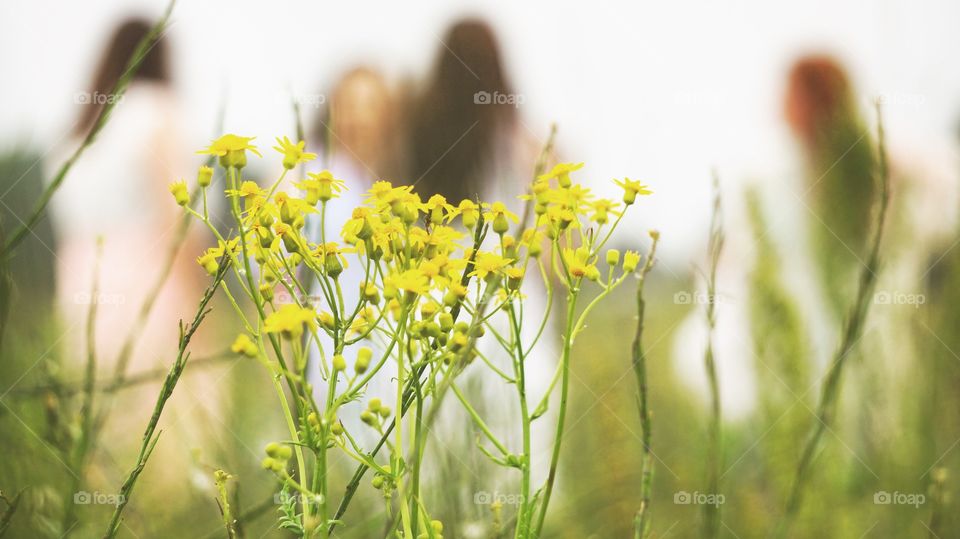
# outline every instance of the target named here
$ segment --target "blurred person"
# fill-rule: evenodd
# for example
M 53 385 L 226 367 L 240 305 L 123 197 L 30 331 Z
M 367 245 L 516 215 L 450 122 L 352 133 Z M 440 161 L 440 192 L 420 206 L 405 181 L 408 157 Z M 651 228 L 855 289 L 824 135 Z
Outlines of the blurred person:
M 830 305 L 839 317 L 853 296 L 856 275 L 866 258 L 875 204 L 879 196 L 874 140 L 860 116 L 859 104 L 846 71 L 838 61 L 827 55 L 812 55 L 798 59 L 790 69 L 784 101 L 785 118 L 799 145 L 806 166 L 804 190 L 814 217 L 811 224 L 811 246 Z
M 526 134 L 518 111 L 523 97 L 515 92 L 503 63 L 499 42 L 489 24 L 479 19 L 464 19 L 454 23 L 441 40 L 433 67 L 413 99 L 408 124 L 408 171 L 403 180 L 411 183 L 424 201 L 439 193 L 454 207 L 462 200 L 500 201 L 521 216 L 524 210 L 517 196 L 526 192 L 541 144 Z M 520 413 L 515 389 L 511 385 L 483 383 L 492 375 L 478 360 L 477 365 L 467 368 L 459 384 L 468 391 L 466 397 L 507 445 L 519 445 L 520 432 L 510 432 L 508 419 Z M 482 490 L 494 490 L 506 485 L 506 478 L 487 470 L 485 462 L 462 462 L 463 448 L 454 441 L 463 438 L 464 425 L 473 425 L 465 413 L 448 404 L 437 425 L 436 458 L 449 461 L 435 480 L 450 485 L 448 473 L 459 479 L 467 476 L 465 468 L 473 472 L 472 479 L 483 481 L 475 486 Z M 535 408 L 546 391 L 559 360 L 559 335 L 549 322 L 534 351 L 526 360 L 529 407 Z M 532 343 L 542 317 L 549 316 L 545 289 L 535 273 L 523 284 L 523 309 L 528 314 L 520 337 L 525 343 Z M 545 481 L 556 417 L 556 406 L 551 406 L 545 416 L 533 423 L 534 486 Z M 511 358 L 491 340 L 479 351 L 506 373 L 512 370 Z M 461 515 L 476 509 L 472 499 L 451 496 L 443 500 L 446 513 Z M 490 321 L 499 330 L 509 334 L 507 323 L 500 313 Z
M 517 108 L 522 99 L 514 90 L 504 69 L 498 42 L 489 24 L 475 19 L 465 19 L 454 24 L 443 39 L 436 62 L 422 90 L 414 100 L 410 122 L 409 172 L 406 179 L 414 183 L 424 199 L 439 193 L 455 205 L 462 199 L 497 198 L 516 204 L 515 196 L 524 193 L 540 145 L 523 131 Z
M 72 127 L 72 137 L 51 164 L 59 165 L 72 153 L 95 124 L 100 111 L 110 100 L 118 100 L 109 122 L 78 161 L 52 200 L 51 213 L 59 246 L 56 257 L 58 306 L 64 333 L 59 347 L 65 358 L 64 363 L 79 368 L 87 353 L 86 325 L 91 302 L 97 303 L 93 344 L 103 378 L 112 379 L 125 342 L 130 334 L 135 338 L 126 372 L 130 374 L 169 366 L 177 355 L 180 319 L 191 320 L 207 280 L 193 258 L 201 247 L 188 234 L 142 328 L 136 325 L 143 303 L 153 291 L 177 234 L 183 210 L 174 203 L 167 186 L 191 169 L 192 164 L 182 159 L 192 153 L 183 143 L 179 104 L 171 78 L 169 39 L 163 38 L 148 51 L 123 96 L 110 94 L 137 46 L 152 28 L 152 22 L 136 18 L 122 21 L 109 38 L 88 92 L 77 94 L 78 116 Z M 152 408 L 158 385 L 150 385 L 135 393 L 97 400 L 104 413 L 112 412 L 99 437 L 116 440 L 93 451 L 99 462 L 127 462 L 139 439 L 135 436 L 121 436 L 117 433 L 141 432 Z M 174 421 L 166 427 L 171 437 L 154 458 L 166 464 L 183 457 L 191 442 L 210 431 L 202 415 L 193 408 L 190 420 Z M 214 380 L 186 379 L 177 387 L 177 399 L 201 401 L 207 412 L 217 405 L 209 388 Z M 210 330 L 203 326 L 190 344 L 194 355 L 204 355 L 204 336 Z M 108 473 L 107 485 L 119 480 L 111 466 L 90 468 L 91 477 Z M 98 256 L 98 241 L 103 241 L 98 273 L 99 294 L 90 295 Z M 157 478 L 159 492 L 172 487 L 177 477 L 162 473 Z M 178 414 L 176 404 L 170 414 Z
M 78 94 L 79 115 L 64 153 L 68 156 L 94 126 L 101 109 L 108 101 L 119 100 L 109 123 L 75 166 L 52 201 L 53 222 L 60 246 L 56 261 L 60 307 L 68 334 L 69 350 L 83 350 L 82 329 L 90 301 L 99 301 L 96 341 L 99 356 L 112 359 L 116 357 L 143 301 L 159 274 L 160 263 L 175 232 L 180 210 L 172 201 L 166 186 L 187 170 L 181 158 L 190 153 L 179 145 L 182 140 L 178 107 L 170 77 L 168 42 L 162 39 L 147 53 L 123 97 L 110 94 L 118 78 L 122 75 L 139 41 L 150 31 L 150 22 L 134 18 L 120 24 L 113 34 L 95 72 L 90 91 Z M 177 319 L 188 315 L 190 305 L 197 302 L 201 288 L 199 274 L 186 251 L 182 253 L 160 295 L 150 321 L 140 337 L 134 356 L 153 356 L 149 362 L 144 357 L 140 364 L 152 364 L 154 359 L 168 362 L 177 342 Z M 89 298 L 99 237 L 104 240 L 100 266 L 100 298 Z
M 375 181 L 392 178 L 400 172 L 400 119 L 398 91 L 376 69 L 360 65 L 345 72 L 334 85 L 327 96 L 325 106 L 315 120 L 310 141 L 319 144 L 318 159 L 307 164 L 307 171 L 315 173 L 328 170 L 334 177 L 346 181 L 345 189 L 327 205 L 326 212 L 308 216 L 308 237 L 314 242 L 341 242 L 341 226 L 351 218 L 353 209 L 363 204 L 365 195 Z M 344 271 L 338 278 L 347 308 L 352 309 L 359 300 L 359 288 L 364 278 L 363 269 L 351 259 Z M 366 403 L 346 403 L 342 420 L 365 441 L 373 441 L 369 431 L 359 420 L 359 415 Z M 376 391 L 388 392 L 394 389 L 388 380 L 393 365 L 386 365 L 381 375 L 374 379 Z M 333 353 L 333 342 L 325 333 L 320 332 L 321 343 L 328 363 Z M 323 303 L 321 291 L 315 287 L 311 294 L 319 307 Z M 322 359 L 314 347 L 310 359 L 314 366 Z M 318 394 L 325 395 L 327 385 L 315 382 Z M 368 342 L 377 352 L 382 348 Z M 352 362 L 356 355 L 350 354 L 348 360 Z M 319 287 L 314 279 L 311 286 Z M 327 224 L 321 231 L 322 221 Z M 310 372 L 320 372 L 314 367 Z

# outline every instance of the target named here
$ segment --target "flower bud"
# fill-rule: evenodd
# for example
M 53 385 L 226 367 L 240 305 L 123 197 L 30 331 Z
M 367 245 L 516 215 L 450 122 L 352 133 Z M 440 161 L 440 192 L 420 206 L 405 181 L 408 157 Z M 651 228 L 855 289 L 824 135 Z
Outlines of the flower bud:
M 325 254 L 324 264 L 327 274 L 335 279 L 343 272 L 343 267 L 337 255 L 332 253 Z
M 210 185 L 212 180 L 213 173 L 214 171 L 212 167 L 206 166 L 201 166 L 198 172 L 198 176 L 197 180 L 199 185 L 202 187 L 206 187 Z
M 183 180 L 181 180 L 170 184 L 169 189 L 170 193 L 174 196 L 176 203 L 181 206 L 185 206 L 189 204 L 190 200 L 189 193 L 186 184 Z
M 391 413 L 391 409 L 390 408 L 385 406 L 381 406 L 379 409 L 379 415 L 383 418 L 385 419 L 389 417 Z
M 450 331 L 454 326 L 454 320 L 452 314 L 448 312 L 443 312 L 438 317 L 441 330 L 445 333 Z
M 258 353 L 258 346 L 251 340 L 247 334 L 241 332 L 237 337 L 231 347 L 231 351 L 235 353 L 244 355 L 248 357 L 256 357 Z
M 363 374 L 367 369 L 371 360 L 372 356 L 372 350 L 367 347 L 363 347 L 358 350 L 357 357 L 355 365 L 355 370 L 357 374 Z
M 280 444 L 276 442 L 272 442 L 266 445 L 265 450 L 268 456 L 274 459 L 282 461 L 288 460 L 292 455 L 292 450 L 288 446 Z
M 421 305 L 420 311 L 422 319 L 426 320 L 432 318 L 436 313 L 440 307 L 437 303 L 431 300 L 428 300 Z
M 381 400 L 378 398 L 373 398 L 369 401 L 368 405 L 368 409 L 373 412 L 378 412 L 381 406 Z
M 334 422 L 331 426 L 331 433 L 336 436 L 339 436 L 343 434 L 344 430 L 342 424 L 338 421 L 334 421 Z
M 615 249 L 609 249 L 606 253 L 606 261 L 609 266 L 618 266 L 620 259 L 620 252 Z
M 374 426 L 376 422 L 376 416 L 372 412 L 368 410 L 364 410 L 360 416 L 361 420 L 366 424 L 370 426 Z
M 261 464 L 264 469 L 271 470 L 278 473 L 283 470 L 283 464 L 275 459 L 270 457 L 266 457 L 262 460 Z
M 361 286 L 363 298 L 366 301 L 375 305 L 380 303 L 380 295 L 377 286 L 371 283 L 366 284 Z
M 332 364 L 334 371 L 339 372 L 346 370 L 346 363 L 345 359 L 342 355 L 338 354 L 333 356 Z
M 495 233 L 500 234 L 505 234 L 509 229 L 509 223 L 507 218 L 503 213 L 498 213 L 494 218 L 492 227 Z

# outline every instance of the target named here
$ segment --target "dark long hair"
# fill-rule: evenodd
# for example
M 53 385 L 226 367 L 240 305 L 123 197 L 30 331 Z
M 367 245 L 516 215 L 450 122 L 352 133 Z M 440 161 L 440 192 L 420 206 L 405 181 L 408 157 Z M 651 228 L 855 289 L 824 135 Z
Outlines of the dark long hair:
M 483 190 L 483 183 L 498 157 L 498 149 L 509 145 L 499 145 L 501 137 L 510 132 L 516 120 L 516 109 L 513 105 L 492 103 L 493 95 L 512 95 L 512 89 L 505 75 L 496 38 L 491 28 L 485 22 L 469 19 L 456 23 L 444 37 L 435 66 L 423 92 L 415 101 L 411 120 L 409 182 L 417 182 L 417 190 L 424 196 L 440 193 L 455 203 L 464 198 L 476 198 Z
M 150 32 L 152 25 L 149 21 L 138 18 L 132 18 L 125 21 L 118 26 L 104 52 L 97 69 L 90 90 L 90 96 L 108 95 L 118 80 L 123 74 L 139 42 Z M 166 41 L 162 38 L 146 53 L 132 81 L 150 81 L 164 83 L 169 83 L 168 51 Z M 92 127 L 100 111 L 104 104 L 96 99 L 88 99 L 82 108 L 79 120 L 74 128 L 74 134 L 81 135 L 87 133 Z

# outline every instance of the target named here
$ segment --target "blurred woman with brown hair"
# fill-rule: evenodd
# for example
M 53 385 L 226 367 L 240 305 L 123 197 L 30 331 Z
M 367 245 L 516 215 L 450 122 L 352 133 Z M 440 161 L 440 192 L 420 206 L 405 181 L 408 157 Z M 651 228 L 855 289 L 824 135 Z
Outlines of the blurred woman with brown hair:
M 513 197 L 520 194 L 531 173 L 537 144 L 522 133 L 518 112 L 522 98 L 514 92 L 503 67 L 499 46 L 491 28 L 483 20 L 467 19 L 454 24 L 442 41 L 437 60 L 424 88 L 413 105 L 413 115 L 410 121 L 410 157 L 408 181 L 416 183 L 417 189 L 425 199 L 434 194 L 442 194 L 454 205 L 461 200 L 500 196 L 506 203 L 514 202 Z
M 838 315 L 852 298 L 855 272 L 862 266 L 871 229 L 871 218 L 878 195 L 874 143 L 861 118 L 856 97 L 846 72 L 835 59 L 825 55 L 814 55 L 801 58 L 794 63 L 789 73 L 784 105 L 787 122 L 800 143 L 807 167 L 804 185 L 810 208 L 814 215 L 811 234 L 812 246 L 830 304 Z

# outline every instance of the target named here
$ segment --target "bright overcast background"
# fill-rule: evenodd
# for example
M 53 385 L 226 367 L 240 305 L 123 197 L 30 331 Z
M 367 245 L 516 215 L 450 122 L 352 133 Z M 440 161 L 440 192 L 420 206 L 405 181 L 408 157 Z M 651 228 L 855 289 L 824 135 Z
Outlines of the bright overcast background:
M 656 203 L 647 204 L 642 224 L 663 230 L 667 257 L 679 261 L 703 248 L 709 211 L 710 169 L 716 167 L 728 191 L 747 181 L 780 182 L 796 164 L 793 143 L 782 122 L 781 105 L 785 73 L 792 59 L 805 52 L 834 53 L 849 69 L 866 111 L 872 96 L 886 96 L 891 153 L 939 170 L 943 181 L 954 183 L 959 159 L 954 149 L 960 108 L 960 71 L 954 57 L 960 46 L 960 3 L 954 1 L 836 1 L 772 2 L 767 0 L 640 2 L 388 2 L 260 1 L 180 1 L 169 33 L 176 84 L 188 112 L 190 144 L 196 147 L 210 139 L 220 104 L 227 99 L 226 130 L 257 136 L 263 145 L 279 134 L 293 133 L 288 94 L 323 92 L 342 71 L 358 63 L 376 65 L 394 80 L 422 78 L 435 57 L 448 25 L 462 15 L 479 15 L 489 20 L 499 36 L 515 91 L 523 95 L 522 121 L 541 140 L 554 120 L 560 127 L 559 145 L 565 158 L 587 162 L 586 175 L 598 183 L 624 175 L 650 182 L 657 192 Z M 159 16 L 166 2 L 106 0 L 82 2 L 4 0 L 0 17 L 0 61 L 5 77 L 0 89 L 0 148 L 28 145 L 40 153 L 60 142 L 76 117 L 75 94 L 89 89 L 91 73 L 115 24 L 127 15 Z

